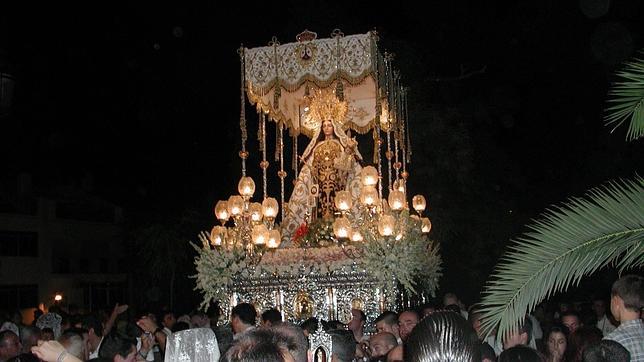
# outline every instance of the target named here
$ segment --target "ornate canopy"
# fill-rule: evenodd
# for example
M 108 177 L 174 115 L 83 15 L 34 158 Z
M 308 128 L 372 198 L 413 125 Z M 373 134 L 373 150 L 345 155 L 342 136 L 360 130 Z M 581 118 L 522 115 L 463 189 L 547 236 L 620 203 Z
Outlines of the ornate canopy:
M 324 89 L 332 89 L 335 95 L 342 101 L 346 101 L 347 110 L 344 119 L 340 121 L 345 129 L 349 128 L 364 134 L 372 128 L 381 107 L 378 99 L 379 89 L 385 85 L 377 81 L 383 58 L 378 52 L 376 34 L 372 32 L 364 34 L 344 36 L 341 32 L 335 31 L 331 38 L 317 39 L 317 34 L 307 31 L 297 35 L 298 42 L 281 44 L 274 40 L 269 46 L 243 49 L 243 59 L 245 66 L 245 82 L 247 98 L 260 110 L 268 114 L 269 118 L 277 122 L 283 122 L 291 134 L 296 135 L 301 133 L 311 137 L 320 120 L 313 119 L 308 107 L 314 93 Z

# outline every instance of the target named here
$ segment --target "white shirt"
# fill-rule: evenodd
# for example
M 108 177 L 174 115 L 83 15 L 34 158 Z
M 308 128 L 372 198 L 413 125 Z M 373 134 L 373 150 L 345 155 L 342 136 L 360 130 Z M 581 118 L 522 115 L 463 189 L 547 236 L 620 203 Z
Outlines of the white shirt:
M 154 348 L 152 348 L 147 352 L 146 357 L 146 361 L 154 361 Z M 140 337 L 136 337 L 137 343 L 136 347 L 137 353 L 140 351 L 141 347 L 141 339 Z
M 100 357 L 99 356 L 98 354 L 99 354 L 100 347 L 102 343 L 104 337 L 101 337 L 101 339 L 95 350 L 89 354 L 89 359 L 96 358 Z
M 609 334 L 617 328 L 611 323 L 609 318 L 605 315 L 602 318 L 597 321 L 596 326 L 596 327 L 602 331 L 603 335 L 603 336 L 607 336 Z

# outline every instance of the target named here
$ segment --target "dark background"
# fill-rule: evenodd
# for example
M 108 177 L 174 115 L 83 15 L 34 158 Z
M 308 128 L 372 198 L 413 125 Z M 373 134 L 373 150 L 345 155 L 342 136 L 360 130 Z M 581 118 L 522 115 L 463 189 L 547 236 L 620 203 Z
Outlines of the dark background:
M 441 292 L 454 291 L 467 302 L 477 301 L 484 282 L 510 239 L 525 230 L 523 226 L 549 206 L 612 179 L 640 174 L 644 164 L 642 141 L 626 143 L 624 127 L 612 134 L 602 121 L 607 89 L 621 63 L 643 48 L 642 4 L 636 0 L 611 1 L 605 0 L 555 1 L 530 0 L 489 2 L 426 2 L 426 11 L 413 4 L 361 2 L 266 2 L 262 5 L 239 2 L 195 5 L 172 3 L 75 6 L 63 5 L 47 8 L 7 6 L 0 13 L 0 46 L 18 81 L 11 115 L 3 121 L 0 137 L 4 186 L 12 183 L 18 173 L 31 173 L 36 189 L 43 195 L 54 195 L 77 187 L 124 208 L 128 233 L 153 225 L 175 230 L 182 243 L 214 225 L 213 204 L 235 192 L 239 173 L 239 58 L 236 52 L 241 43 L 246 47 L 264 46 L 275 36 L 283 43 L 294 41 L 297 34 L 306 28 L 325 38 L 337 27 L 347 34 L 363 33 L 376 28 L 381 38 L 380 47 L 394 53 L 405 84 L 410 87 L 410 124 L 414 151 L 409 192 L 426 194 L 434 227 L 432 237 L 441 243 L 444 266 Z M 190 247 L 186 244 L 180 275 L 193 274 Z M 187 305 L 198 299 L 191 291 L 192 279 L 179 284 Z M 249 116 L 251 139 L 256 129 L 256 116 Z

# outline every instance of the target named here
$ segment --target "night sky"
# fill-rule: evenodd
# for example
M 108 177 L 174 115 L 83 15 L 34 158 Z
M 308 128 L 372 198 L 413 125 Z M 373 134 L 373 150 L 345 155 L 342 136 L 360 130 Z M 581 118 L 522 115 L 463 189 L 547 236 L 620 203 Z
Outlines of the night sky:
M 130 227 L 155 222 L 172 223 L 188 209 L 203 217 L 203 230 L 215 222 L 210 213 L 215 202 L 235 191 L 239 173 L 239 59 L 236 48 L 266 45 L 274 35 L 283 43 L 292 42 L 297 34 L 307 28 L 326 38 L 337 27 L 348 35 L 376 29 L 381 37 L 380 47 L 396 54 L 395 62 L 410 90 L 410 118 L 414 156 L 410 189 L 428 196 L 435 228 L 433 237 L 441 242 L 445 263 L 444 288 L 460 288 L 471 301 L 509 239 L 524 230 L 523 226 L 547 207 L 612 179 L 642 174 L 644 162 L 642 141 L 626 143 L 624 127 L 611 134 L 602 121 L 607 89 L 621 63 L 643 48 L 643 4 L 636 0 L 593 0 L 559 1 L 530 0 L 498 2 L 427 2 L 428 10 L 420 11 L 415 5 L 395 4 L 376 6 L 374 2 L 269 2 L 255 6 L 235 1 L 228 12 L 211 0 L 208 5 L 152 4 L 108 5 L 87 7 L 17 8 L 0 12 L 0 46 L 17 81 L 12 114 L 2 121 L 3 188 L 7 191 L 18 173 L 32 173 L 35 187 L 44 196 L 87 185 L 93 194 L 123 207 Z M 476 249 L 482 256 L 468 261 L 467 267 L 458 262 Z M 252 114 L 249 129 L 255 131 L 256 118 Z

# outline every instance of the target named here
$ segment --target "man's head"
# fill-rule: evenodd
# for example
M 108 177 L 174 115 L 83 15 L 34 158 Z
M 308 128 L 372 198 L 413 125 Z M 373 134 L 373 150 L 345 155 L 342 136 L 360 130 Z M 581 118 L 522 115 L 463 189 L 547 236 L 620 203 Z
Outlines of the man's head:
M 627 275 L 614 282 L 611 292 L 611 312 L 616 319 L 621 322 L 640 318 L 640 312 L 643 307 L 644 309 L 644 277 L 636 275 Z
M 479 339 L 484 339 L 485 336 L 482 336 L 481 324 L 481 320 L 482 314 L 480 311 L 475 308 L 471 307 L 468 313 L 468 320 L 475 331 L 479 337 Z
M 86 331 L 82 329 L 71 328 L 67 330 L 60 336 L 58 341 L 65 347 L 66 351 L 81 360 L 84 361 L 88 359 L 87 342 L 84 336 L 84 333 L 86 336 Z
M 576 312 L 570 311 L 565 313 L 561 316 L 561 323 L 568 328 L 569 331 L 572 335 L 582 324 L 579 316 Z
M 115 362 L 134 362 L 136 359 L 136 340 L 127 337 L 119 334 L 109 334 L 102 340 L 99 352 L 99 357 L 111 360 Z
M 594 298 L 592 302 L 592 309 L 596 315 L 597 319 L 599 319 L 603 318 L 606 313 L 607 308 L 607 304 L 604 299 L 600 298 Z
M 314 333 L 318 330 L 319 326 L 317 318 L 313 317 L 310 317 L 302 323 L 300 327 L 301 327 L 304 333 L 304 335 L 308 337 L 309 335 Z
M 282 321 L 282 316 L 280 312 L 276 309 L 274 307 L 263 312 L 261 316 L 261 325 L 264 327 L 268 327 L 275 326 L 281 323 Z
M 389 353 L 389 351 L 398 345 L 396 337 L 392 334 L 387 332 L 380 332 L 370 337 L 369 344 L 369 348 L 371 353 L 371 357 L 374 358 L 385 356 Z
M 248 303 L 240 303 L 233 308 L 231 312 L 231 326 L 235 334 L 240 333 L 251 327 L 255 326 L 256 322 L 257 314 L 254 306 Z
M 408 337 L 404 347 L 404 355 L 406 361 L 472 361 L 480 359 L 479 343 L 478 337 L 469 323 L 459 314 L 447 311 L 438 311 L 420 321 Z
M 272 328 L 262 328 L 260 329 L 254 329 L 244 334 L 233 343 L 221 360 L 225 362 L 250 362 L 273 361 L 296 362 L 289 350 L 289 344 L 294 344 L 289 337 L 276 331 Z
M 398 316 L 395 312 L 391 311 L 385 311 L 376 318 L 375 323 L 376 331 L 379 333 L 385 332 L 393 334 L 396 338 L 400 338 L 398 322 Z
M 174 312 L 170 311 L 166 311 L 162 313 L 162 317 L 161 322 L 164 327 L 169 329 L 171 331 L 176 322 L 177 321 Z
M 47 341 L 53 340 L 55 339 L 55 335 L 53 330 L 52 329 L 47 327 L 48 328 L 43 328 L 41 331 L 41 335 L 40 340 Z
M 398 320 L 399 326 L 400 337 L 404 342 L 408 336 L 416 325 L 417 325 L 419 321 L 419 317 L 417 312 L 413 310 L 407 310 L 402 312 L 399 316 Z
M 20 354 L 22 347 L 21 343 L 17 335 L 13 332 L 9 330 L 4 331 L 0 332 L 0 360 L 4 361 Z
M 40 338 L 41 333 L 40 329 L 34 326 L 26 326 L 22 328 L 20 335 L 23 353 L 31 353 L 31 347 L 37 345 L 37 343 Z
M 514 362 L 518 361 L 525 362 L 541 362 L 544 360 L 540 354 L 534 349 L 527 346 L 522 345 L 518 345 L 511 348 L 504 350 L 498 358 L 498 362 Z
M 348 329 L 355 333 L 362 333 L 364 326 L 366 322 L 366 318 L 365 314 L 362 310 L 356 309 L 352 309 L 351 311 L 352 315 L 352 319 L 351 320 L 348 324 Z
M 272 327 L 271 329 L 285 337 L 286 339 L 288 351 L 296 362 L 307 362 L 308 340 L 304 334 L 302 329 L 297 326 L 287 322 L 288 323 L 280 323 L 276 326 Z
M 503 342 L 503 346 L 504 350 L 520 345 L 527 345 L 531 338 L 532 323 L 530 319 L 526 317 L 520 324 L 518 330 L 514 332 L 509 334 L 504 338 Z
M 615 341 L 603 339 L 598 343 L 586 347 L 583 352 L 583 362 L 629 362 L 631 357 L 629 351 L 619 343 Z
M 420 308 L 421 314 L 420 312 L 421 317 L 425 317 L 440 309 L 433 303 L 424 303 Z
M 333 330 L 328 332 L 332 337 L 332 360 L 339 362 L 349 362 L 353 360 L 355 356 L 356 350 L 356 343 L 352 332 L 347 330 Z
M 443 305 L 444 307 L 450 305 L 459 305 L 459 300 L 455 293 L 446 293 L 443 298 Z
M 99 319 L 92 315 L 89 315 L 84 318 L 82 322 L 82 328 L 88 331 L 88 336 L 89 334 L 90 341 L 95 340 L 99 340 L 103 335 L 103 326 Z
M 200 310 L 194 310 L 190 315 L 190 323 L 193 328 L 206 328 L 210 327 L 210 320 L 207 314 L 204 312 Z

